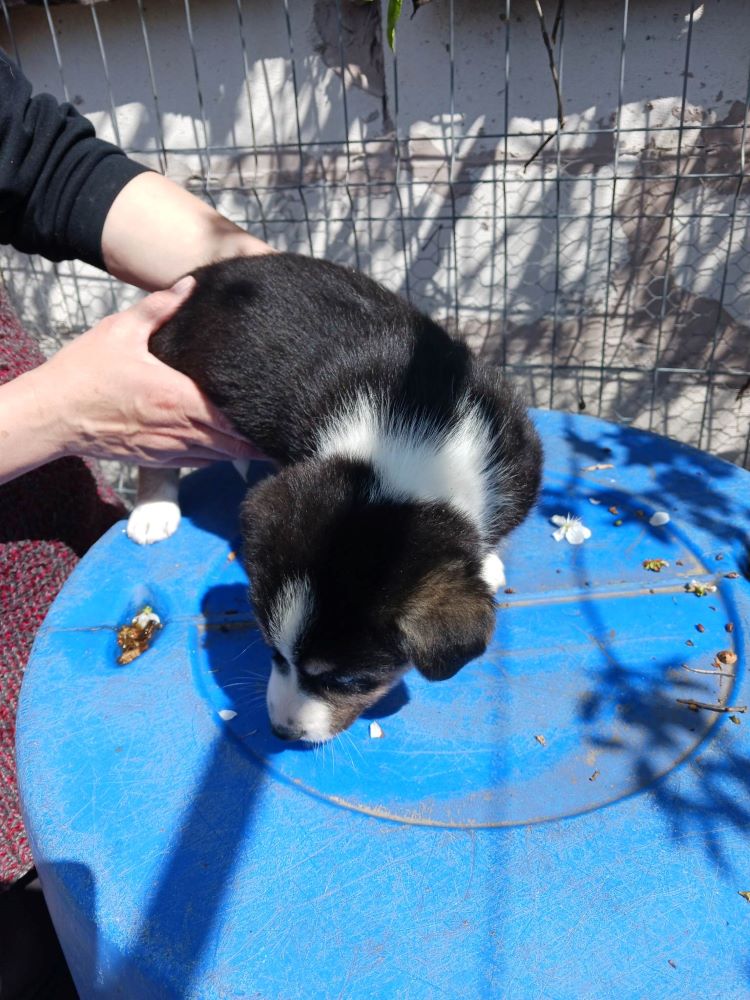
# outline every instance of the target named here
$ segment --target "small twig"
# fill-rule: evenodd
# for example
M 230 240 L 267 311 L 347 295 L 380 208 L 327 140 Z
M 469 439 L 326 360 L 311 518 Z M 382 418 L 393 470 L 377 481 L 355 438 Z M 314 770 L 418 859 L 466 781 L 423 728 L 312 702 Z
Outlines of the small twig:
M 557 34 L 562 18 L 565 0 L 558 0 L 558 5 L 551 34 L 551 40 L 554 46 L 557 40 Z
M 559 127 L 545 139 L 543 141 L 539 146 L 534 153 L 524 164 L 524 172 L 544 149 L 547 145 L 559 132 Z
M 539 20 L 544 44 L 547 51 L 550 69 L 554 85 L 557 105 L 557 116 L 558 126 L 556 130 L 547 137 L 524 165 L 524 172 L 547 145 L 565 126 L 563 103 L 558 74 L 554 53 L 554 43 L 557 37 L 557 32 L 562 18 L 564 7 L 564 0 L 559 0 L 551 38 L 547 31 L 545 19 L 540 0 L 534 0 Z
M 677 703 L 685 705 L 694 710 L 700 709 L 704 709 L 721 713 L 747 713 L 747 705 L 739 706 L 726 706 L 701 702 L 691 699 L 681 699 L 677 698 Z
M 560 89 L 558 73 L 555 60 L 553 44 L 547 31 L 545 19 L 540 0 L 535 0 L 535 4 L 540 23 L 541 30 L 544 43 L 547 50 L 551 74 L 554 82 L 557 104 L 557 115 L 558 123 L 560 128 L 564 128 L 564 117 L 562 96 Z
M 736 677 L 736 674 L 731 672 L 725 672 L 714 669 L 708 669 L 692 668 L 682 663 L 682 667 L 688 671 L 700 674 L 704 674 L 714 676 Z

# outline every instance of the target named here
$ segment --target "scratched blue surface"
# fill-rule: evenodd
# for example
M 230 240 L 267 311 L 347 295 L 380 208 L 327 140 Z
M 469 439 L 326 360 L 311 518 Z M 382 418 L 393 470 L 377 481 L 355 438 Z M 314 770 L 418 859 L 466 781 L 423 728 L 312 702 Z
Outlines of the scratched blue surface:
M 496 635 L 489 652 L 450 682 L 430 686 L 415 674 L 347 735 L 317 751 L 279 744 L 269 732 L 261 695 L 269 658 L 253 622 L 237 546 L 236 509 L 242 486 L 228 466 L 196 474 L 184 482 L 185 519 L 175 538 L 140 550 L 116 526 L 82 562 L 54 606 L 37 640 L 25 680 L 18 723 L 19 766 L 26 822 L 49 904 L 82 997 L 431 998 L 737 998 L 750 996 L 750 905 L 738 892 L 750 890 L 750 718 L 683 708 L 677 697 L 745 706 L 750 700 L 746 672 L 750 598 L 745 547 L 750 530 L 750 475 L 731 466 L 660 438 L 583 417 L 540 412 L 535 415 L 548 451 L 545 489 L 538 509 L 504 551 L 511 593 L 500 593 Z M 150 650 L 127 667 L 116 667 L 115 630 L 148 601 L 166 622 Z M 552 541 L 551 515 L 570 512 L 582 516 L 593 537 L 579 548 Z M 684 590 L 691 578 L 717 584 L 717 592 L 699 598 Z M 735 651 L 739 661 L 719 672 L 710 665 L 721 648 Z M 652 528 L 647 520 L 656 509 L 670 512 L 670 524 Z M 647 557 L 670 562 L 658 575 L 643 569 Z M 369 739 L 369 719 L 378 718 L 385 738 Z M 220 709 L 238 713 L 222 722 Z

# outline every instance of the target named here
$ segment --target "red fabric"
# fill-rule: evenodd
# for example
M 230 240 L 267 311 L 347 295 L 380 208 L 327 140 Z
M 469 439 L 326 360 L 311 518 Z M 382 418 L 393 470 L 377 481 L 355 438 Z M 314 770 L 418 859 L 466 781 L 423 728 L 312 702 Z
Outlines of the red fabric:
M 14 747 L 16 710 L 23 671 L 36 633 L 57 593 L 81 556 L 94 541 L 125 513 L 114 492 L 98 480 L 92 468 L 80 459 L 66 457 L 0 486 L 0 889 L 24 875 L 33 864 L 21 817 L 16 784 Z M 45 361 L 36 343 L 22 329 L 0 294 L 0 385 Z

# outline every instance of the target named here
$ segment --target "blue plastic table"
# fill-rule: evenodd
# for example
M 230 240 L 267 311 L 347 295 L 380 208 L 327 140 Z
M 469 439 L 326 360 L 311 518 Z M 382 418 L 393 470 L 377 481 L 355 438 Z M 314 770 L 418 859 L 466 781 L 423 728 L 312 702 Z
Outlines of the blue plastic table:
M 430 685 L 412 671 L 387 700 L 334 743 L 317 750 L 279 743 L 270 733 L 262 696 L 270 658 L 252 619 L 236 534 L 236 511 L 243 487 L 231 467 L 216 467 L 184 480 L 184 520 L 175 538 L 140 549 L 116 525 L 81 563 L 55 604 L 37 640 L 23 689 L 18 728 L 19 768 L 28 830 L 51 912 L 82 997 L 321 998 L 741 998 L 750 994 L 750 870 L 750 716 L 739 711 L 750 699 L 745 673 L 750 600 L 746 546 L 750 530 L 750 475 L 733 466 L 654 436 L 584 417 L 538 412 L 547 458 L 545 489 L 538 509 L 504 550 L 510 593 L 500 593 L 496 632 L 490 652 L 447 683 Z M 127 666 L 117 666 L 116 630 L 148 602 L 166 623 L 150 650 Z M 552 540 L 552 514 L 581 515 L 593 536 L 580 547 Z M 732 713 L 690 709 L 676 699 L 737 705 Z M 692 579 L 718 588 L 702 597 L 685 589 Z M 738 662 L 711 666 L 719 650 L 735 651 Z M 659 574 L 643 568 L 644 559 L 666 559 Z M 650 526 L 654 511 L 668 511 L 669 524 Z M 372 740 L 367 728 L 376 717 L 385 736 Z

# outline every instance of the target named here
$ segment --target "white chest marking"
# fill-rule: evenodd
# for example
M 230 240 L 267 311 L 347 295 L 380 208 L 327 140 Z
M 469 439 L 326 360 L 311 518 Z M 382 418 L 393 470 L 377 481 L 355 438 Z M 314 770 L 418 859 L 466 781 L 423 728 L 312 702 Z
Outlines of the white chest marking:
M 487 531 L 497 492 L 497 470 L 492 467 L 493 442 L 489 427 L 477 407 L 467 403 L 459 407 L 457 418 L 451 427 L 442 430 L 425 422 L 409 421 L 388 413 L 385 406 L 371 396 L 363 394 L 359 396 L 324 428 L 319 436 L 317 453 L 321 457 L 340 456 L 371 463 L 380 482 L 379 497 L 395 500 L 443 501 L 450 504 L 467 516 L 483 536 Z

